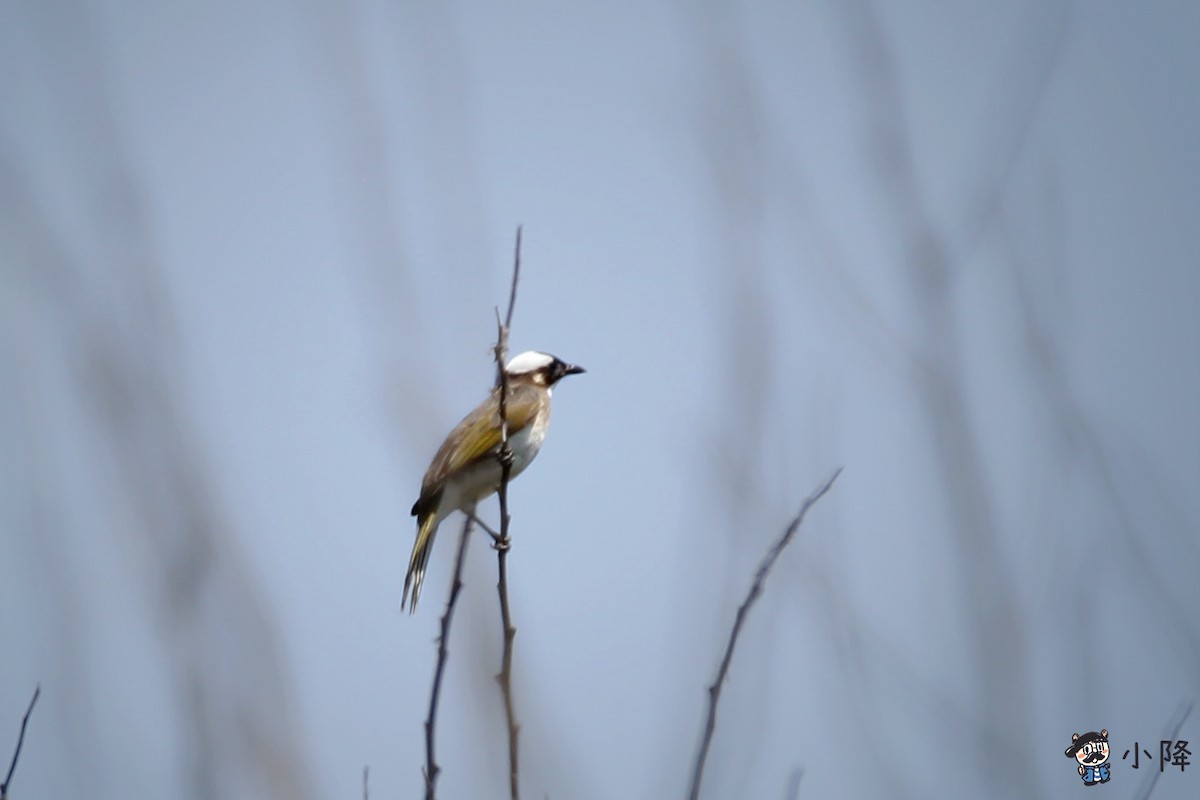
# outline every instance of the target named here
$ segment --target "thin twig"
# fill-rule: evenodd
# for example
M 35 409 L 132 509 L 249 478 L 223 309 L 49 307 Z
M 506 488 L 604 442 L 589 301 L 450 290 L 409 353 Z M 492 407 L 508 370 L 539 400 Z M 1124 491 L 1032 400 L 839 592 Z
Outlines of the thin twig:
M 507 346 L 507 332 L 511 329 L 520 271 L 520 267 L 522 232 L 522 227 L 518 226 L 516 232 L 516 237 L 514 253 L 514 264 L 513 275 L 511 283 L 509 301 L 505 320 L 504 329 L 506 335 L 504 345 Z
M 363 800 L 369 800 L 369 765 L 365 765 L 363 768 L 362 777 L 362 796 Z
M 497 309 L 498 336 L 495 351 L 498 373 L 501 444 L 497 455 L 501 468 L 501 479 L 498 491 L 500 511 L 500 532 L 494 543 L 498 556 L 498 589 L 504 640 L 501 671 L 498 677 L 503 697 L 508 729 L 510 784 L 510 800 L 519 800 L 519 768 L 518 747 L 519 727 L 516 720 L 511 681 L 513 642 L 516 631 L 512 623 L 507 584 L 507 555 L 512 543 L 509 535 L 508 488 L 514 456 L 509 441 L 507 409 L 508 377 L 505 367 L 508 340 L 515 304 L 520 268 L 521 227 L 517 227 L 513 274 L 506 317 L 502 325 Z
M 40 695 L 40 685 L 37 685 L 34 693 L 23 717 L 16 746 L 5 780 L 0 786 L 0 800 L 7 800 L 9 786 L 17 764 L 22 747 L 28 722 L 33 709 Z
M 842 471 L 840 466 L 825 483 L 805 499 L 799 511 L 781 536 L 768 551 L 757 570 L 753 583 L 745 599 L 739 608 L 715 680 L 708 688 L 708 708 L 702 740 L 694 764 L 688 796 L 689 800 L 698 800 L 703 772 L 715 729 L 716 712 L 722 686 L 727 675 L 736 644 L 749 611 L 761 594 L 766 580 L 775 562 L 798 530 L 807 512 L 832 486 Z
M 465 519 L 460 538 L 455 563 L 453 580 L 445 612 L 441 618 L 437 662 L 431 692 L 428 716 L 425 725 L 426 763 L 424 770 L 426 800 L 434 800 L 436 793 L 436 782 L 440 771 L 435 758 L 435 732 L 436 718 L 445 666 L 448 658 L 448 649 L 447 645 L 453 616 L 460 591 L 463 585 L 461 578 L 466 553 L 467 543 L 470 537 L 474 515 L 469 513 Z M 364 796 L 366 791 L 367 772 L 364 768 Z

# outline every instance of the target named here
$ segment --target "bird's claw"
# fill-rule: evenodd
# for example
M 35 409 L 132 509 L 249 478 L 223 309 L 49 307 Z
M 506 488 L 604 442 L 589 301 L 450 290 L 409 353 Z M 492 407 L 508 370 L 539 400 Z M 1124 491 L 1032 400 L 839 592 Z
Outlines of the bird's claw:
M 506 443 L 501 448 L 498 454 L 498 459 L 502 467 L 510 469 L 512 468 L 515 460 L 514 454 L 510 446 Z

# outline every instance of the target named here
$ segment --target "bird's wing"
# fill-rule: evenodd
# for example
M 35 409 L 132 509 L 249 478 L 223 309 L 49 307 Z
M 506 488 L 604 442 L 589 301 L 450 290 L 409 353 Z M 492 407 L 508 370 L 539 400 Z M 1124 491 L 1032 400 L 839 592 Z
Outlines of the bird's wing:
M 417 515 L 426 504 L 422 502 L 439 492 L 446 479 L 465 467 L 489 455 L 500 444 L 499 391 L 494 389 L 488 399 L 459 423 L 447 437 L 429 467 L 422 483 L 421 497 L 414 506 L 413 513 Z M 539 393 L 520 386 L 511 386 L 506 399 L 506 411 L 510 437 L 528 425 L 537 414 L 541 400 Z

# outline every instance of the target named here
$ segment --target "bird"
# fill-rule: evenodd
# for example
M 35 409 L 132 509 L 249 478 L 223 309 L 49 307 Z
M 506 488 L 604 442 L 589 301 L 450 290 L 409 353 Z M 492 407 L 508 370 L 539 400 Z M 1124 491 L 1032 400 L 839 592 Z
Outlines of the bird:
M 498 491 L 502 476 L 502 467 L 498 456 L 501 445 L 499 403 L 501 387 L 499 380 L 487 398 L 449 433 L 434 457 L 423 478 L 420 495 L 410 511 L 417 519 L 417 532 L 405 580 L 401 604 L 402 611 L 407 601 L 410 613 L 415 613 L 431 549 L 440 522 L 456 510 L 473 516 L 476 503 Z M 512 358 L 504 367 L 507 377 L 506 412 L 509 444 L 513 457 L 509 478 L 514 479 L 525 470 L 537 455 L 546 437 L 550 418 L 552 388 L 565 376 L 585 373 L 585 369 L 540 351 L 526 351 Z

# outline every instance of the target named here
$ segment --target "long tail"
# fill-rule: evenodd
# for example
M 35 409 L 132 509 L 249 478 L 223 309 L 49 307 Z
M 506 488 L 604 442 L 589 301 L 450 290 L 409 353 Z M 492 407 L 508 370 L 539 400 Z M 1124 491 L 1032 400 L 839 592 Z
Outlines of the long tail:
M 436 509 L 419 518 L 419 525 L 410 560 L 402 597 L 401 610 L 404 610 L 406 603 L 411 614 L 415 612 L 425 575 L 427 562 L 437 530 L 439 521 Z

